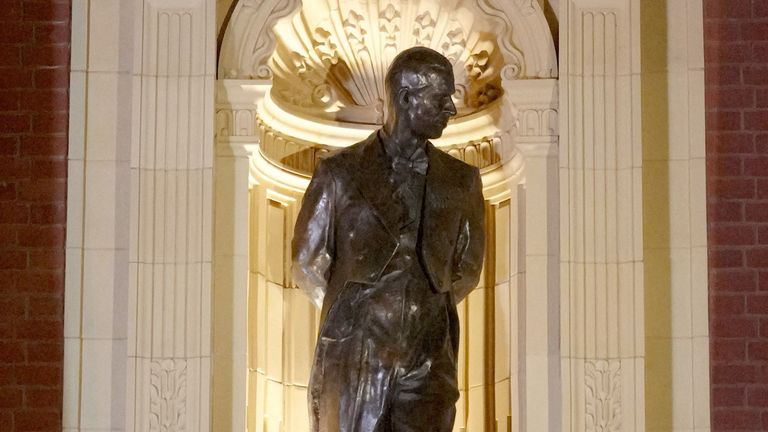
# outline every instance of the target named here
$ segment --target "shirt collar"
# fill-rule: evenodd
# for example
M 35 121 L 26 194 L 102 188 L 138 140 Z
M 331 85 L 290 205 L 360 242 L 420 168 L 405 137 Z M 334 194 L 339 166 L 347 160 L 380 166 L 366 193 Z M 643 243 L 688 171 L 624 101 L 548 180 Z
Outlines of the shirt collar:
M 406 157 L 401 151 L 401 149 L 397 146 L 395 141 L 391 139 L 384 129 L 382 127 L 378 132 L 378 137 L 384 152 L 390 160 L 394 159 L 395 157 L 399 157 L 408 159 L 411 157 Z M 426 153 L 426 141 L 422 147 L 425 155 Z

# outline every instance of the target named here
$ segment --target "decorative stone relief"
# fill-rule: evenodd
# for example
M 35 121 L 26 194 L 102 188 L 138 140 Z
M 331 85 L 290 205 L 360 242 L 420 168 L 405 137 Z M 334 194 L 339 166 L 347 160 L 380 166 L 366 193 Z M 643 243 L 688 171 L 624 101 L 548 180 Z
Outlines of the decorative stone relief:
M 385 44 L 384 45 L 385 50 L 391 48 L 396 48 L 397 44 L 397 36 L 400 30 L 400 20 L 401 16 L 399 12 L 392 3 L 389 3 L 386 8 L 379 13 L 380 25 L 379 30 L 385 33 L 384 40 Z
M 497 35 L 493 42 L 499 46 L 499 54 L 507 66 L 499 72 L 507 79 L 530 78 L 549 78 L 557 76 L 557 62 L 554 46 L 547 22 L 538 2 L 534 0 L 454 0 L 445 2 L 393 0 L 314 1 L 284 0 L 243 0 L 236 6 L 223 40 L 219 65 L 219 77 L 234 79 L 271 78 L 272 71 L 266 60 L 275 48 L 275 34 L 282 38 L 287 27 L 274 32 L 275 23 L 289 16 L 302 5 L 302 17 L 287 34 L 294 38 L 294 43 L 288 44 L 293 48 L 302 47 L 307 39 L 294 37 L 307 33 L 312 34 L 319 27 L 315 19 L 341 24 L 319 26 L 329 34 L 341 33 L 346 42 L 326 51 L 326 57 L 335 52 L 341 57 L 358 56 L 361 51 L 378 54 L 383 51 L 389 60 L 398 51 L 409 46 L 424 45 L 443 51 L 451 60 L 460 61 L 463 54 L 458 49 L 463 43 L 472 52 L 471 45 L 476 42 L 478 31 L 485 38 L 489 35 Z M 371 58 L 374 63 L 382 63 L 375 55 Z M 332 14 L 341 15 L 337 18 L 330 19 Z M 353 52 L 347 52 L 347 47 L 353 48 Z M 340 53 L 335 50 L 342 46 Z
M 618 432 L 621 427 L 621 363 L 617 360 L 587 360 L 585 365 L 586 413 L 586 432 Z
M 490 137 L 485 137 L 477 141 L 473 141 L 461 146 L 451 147 L 442 149 L 452 156 L 465 162 L 482 170 L 489 170 L 496 167 L 501 161 L 501 140 L 499 136 L 492 136 Z
M 150 374 L 150 432 L 177 432 L 185 431 L 186 403 L 186 386 L 187 372 L 185 360 L 162 359 L 164 360 L 152 360 Z
M 241 0 L 237 5 L 225 35 L 220 53 L 220 62 L 219 77 L 228 78 L 268 79 L 272 77 L 272 72 L 268 65 L 268 60 L 275 48 L 275 40 L 272 29 L 276 21 L 294 12 L 300 4 L 300 0 Z
M 416 45 L 420 45 L 427 46 L 431 40 L 436 22 L 431 16 L 431 12 L 427 10 L 416 17 L 416 25 L 415 25 L 412 33 L 415 39 Z
M 305 142 L 285 134 L 273 129 L 263 121 L 257 118 L 256 122 L 259 132 L 259 148 L 262 155 L 268 160 L 276 165 L 293 172 L 309 176 L 313 171 L 318 160 L 328 153 L 332 149 L 312 143 Z
M 480 111 L 502 95 L 501 75 L 506 55 L 499 48 L 489 27 L 490 19 L 473 13 L 473 4 L 466 0 L 457 1 L 453 4 L 440 4 L 422 0 L 413 2 L 402 0 L 359 1 L 343 2 L 336 0 L 322 6 L 312 2 L 305 2 L 299 13 L 276 23 L 276 50 L 269 63 L 274 73 L 272 96 L 287 109 L 307 118 L 366 124 L 379 124 L 383 123 L 385 94 L 384 81 L 387 66 L 399 51 L 414 45 L 428 46 L 441 52 L 453 63 L 458 92 L 455 98 L 459 118 Z M 516 49 L 515 58 L 522 63 L 523 58 Z M 524 70 L 520 62 L 515 70 Z
M 519 136 L 558 136 L 558 115 L 556 109 L 527 109 L 519 112 L 517 134 Z
M 256 133 L 259 144 L 259 151 L 265 158 L 274 164 L 295 173 L 307 176 L 311 175 L 318 161 L 337 148 L 311 143 L 288 135 L 273 128 L 249 110 L 235 110 L 219 109 L 216 114 L 218 137 L 225 137 L 229 136 L 256 137 L 250 134 L 230 134 L 230 131 L 246 131 L 246 128 L 235 125 L 235 119 L 242 117 L 242 124 L 250 123 L 243 118 L 245 114 L 255 115 L 251 119 L 256 128 Z M 463 144 L 444 147 L 440 148 L 454 157 L 483 170 L 490 170 L 502 163 L 501 156 L 503 154 L 501 138 L 497 135 L 484 137 Z
M 221 109 L 216 111 L 216 136 L 220 138 L 227 137 L 252 137 L 256 135 L 255 124 L 256 110 L 252 109 Z
M 501 72 L 502 77 L 507 80 L 526 78 L 557 78 L 557 60 L 551 34 L 548 30 L 548 25 L 540 5 L 536 0 L 476 0 L 477 8 L 495 23 L 497 41 L 503 53 L 506 65 Z M 551 45 L 552 49 L 547 48 Z

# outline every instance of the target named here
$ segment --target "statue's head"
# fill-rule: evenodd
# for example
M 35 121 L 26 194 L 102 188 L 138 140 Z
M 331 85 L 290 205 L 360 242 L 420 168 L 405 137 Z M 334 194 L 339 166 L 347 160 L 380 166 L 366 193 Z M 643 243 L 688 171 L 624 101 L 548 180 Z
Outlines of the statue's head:
M 388 122 L 403 122 L 417 136 L 427 139 L 440 138 L 450 118 L 456 114 L 456 108 L 451 97 L 455 90 L 452 66 L 448 59 L 434 50 L 424 47 L 413 47 L 402 52 L 395 57 L 387 73 L 385 80 L 388 98 Z

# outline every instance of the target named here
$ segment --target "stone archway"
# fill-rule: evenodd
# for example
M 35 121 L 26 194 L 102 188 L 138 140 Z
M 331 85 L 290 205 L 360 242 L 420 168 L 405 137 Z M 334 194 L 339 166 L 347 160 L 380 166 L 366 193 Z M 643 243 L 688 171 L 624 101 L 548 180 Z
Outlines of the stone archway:
M 528 242 L 549 244 L 549 266 L 556 268 L 557 242 L 549 240 L 557 225 L 555 179 L 558 135 L 556 70 L 553 42 L 542 13 L 535 3 L 455 1 L 448 5 L 443 2 L 362 1 L 358 2 L 307 2 L 292 16 L 289 2 L 241 2 L 235 8 L 222 44 L 217 115 L 218 171 L 225 181 L 217 181 L 217 214 L 237 213 L 230 223 L 233 233 L 224 237 L 236 239 L 249 235 L 242 221 L 251 219 L 250 249 L 233 250 L 225 240 L 216 251 L 216 262 L 231 262 L 221 279 L 233 282 L 239 301 L 222 305 L 221 314 L 229 314 L 228 308 L 248 304 L 251 311 L 228 349 L 247 364 L 237 363 L 226 376 L 238 376 L 250 384 L 246 390 L 248 427 L 258 430 L 302 430 L 301 418 L 306 416 L 305 388 L 311 353 L 296 347 L 313 344 L 312 310 L 289 279 L 287 250 L 296 209 L 316 158 L 330 149 L 354 143 L 368 135 L 381 120 L 382 78 L 390 59 L 403 48 L 421 43 L 443 52 L 456 66 L 459 115 L 436 145 L 482 170 L 489 215 L 489 254 L 482 284 L 460 308 L 464 331 L 460 376 L 462 395 L 456 427 L 471 430 L 546 428 L 550 418 L 559 417 L 558 364 L 545 365 L 558 356 L 556 280 L 543 273 L 526 274 L 527 263 L 533 260 Z M 552 412 L 543 416 L 525 413 L 532 397 L 543 401 Z M 525 204 L 530 193 L 551 204 L 543 207 Z M 540 357 L 533 348 L 544 335 L 546 355 Z M 246 407 L 242 398 L 230 401 L 232 411 Z M 229 381 L 218 386 L 222 394 L 232 394 Z M 526 386 L 526 382 L 553 382 L 551 387 Z M 267 35 L 269 25 L 274 25 L 275 35 Z M 250 180 L 244 175 L 250 165 Z

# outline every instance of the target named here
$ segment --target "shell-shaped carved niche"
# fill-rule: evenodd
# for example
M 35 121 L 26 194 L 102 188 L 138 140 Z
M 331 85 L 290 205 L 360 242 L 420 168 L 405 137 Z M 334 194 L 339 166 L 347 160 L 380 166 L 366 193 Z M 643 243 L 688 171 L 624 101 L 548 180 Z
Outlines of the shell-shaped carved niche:
M 505 57 L 497 44 L 494 23 L 487 17 L 480 16 L 464 5 L 465 0 L 432 1 L 404 0 L 353 1 L 345 0 L 305 1 L 299 12 L 277 22 L 275 28 L 276 48 L 270 60 L 270 67 L 274 74 L 271 97 L 286 110 L 312 118 L 352 123 L 381 124 L 384 118 L 385 100 L 384 78 L 389 64 L 399 52 L 413 46 L 427 46 L 445 55 L 453 64 L 457 91 L 455 97 L 459 118 L 480 111 L 502 95 L 501 74 L 505 64 Z

